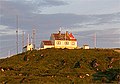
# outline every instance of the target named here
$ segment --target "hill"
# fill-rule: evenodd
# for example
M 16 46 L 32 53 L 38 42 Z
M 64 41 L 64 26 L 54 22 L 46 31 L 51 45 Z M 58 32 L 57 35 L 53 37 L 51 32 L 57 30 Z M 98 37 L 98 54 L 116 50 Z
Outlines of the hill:
M 46 49 L 44 50 L 36 50 L 30 51 L 16 55 L 13 56 L 5 59 L 0 59 L 0 83 L 6 83 L 11 84 L 17 83 L 17 84 L 21 83 L 42 84 L 75 84 L 73 83 L 78 84 L 83 83 L 81 84 L 92 83 L 100 83 L 104 82 L 109 83 L 116 83 L 119 81 L 120 81 L 120 57 L 120 53 L 113 51 L 115 50 L 109 49 L 91 49 L 87 50 L 81 49 L 75 49 L 71 50 L 67 49 Z

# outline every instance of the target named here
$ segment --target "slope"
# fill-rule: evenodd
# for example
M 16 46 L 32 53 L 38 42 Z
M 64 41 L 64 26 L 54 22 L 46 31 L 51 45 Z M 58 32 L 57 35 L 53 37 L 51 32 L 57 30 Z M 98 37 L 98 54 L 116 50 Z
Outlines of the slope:
M 115 77 L 118 76 L 119 76 L 120 73 L 117 71 L 115 75 L 114 80 L 112 79 L 108 79 L 109 74 L 107 75 L 101 75 L 102 72 L 104 72 L 108 71 L 112 69 L 114 71 L 120 69 L 120 63 L 119 65 L 120 59 L 120 53 L 115 52 L 114 50 L 108 49 L 89 49 L 91 50 L 75 49 L 71 50 L 67 49 L 45 49 L 43 50 L 36 50 L 30 51 L 13 56 L 9 58 L 3 59 L 0 60 L 0 70 L 1 68 L 0 75 L 0 82 L 3 83 L 13 83 L 11 84 L 18 83 L 26 83 L 45 84 L 53 84 L 55 83 L 60 84 L 64 84 L 69 83 L 69 84 L 73 83 L 77 84 L 84 83 L 84 84 L 88 83 L 92 83 L 111 82 L 118 82 L 118 78 L 116 80 Z M 106 77 L 106 80 L 103 81 L 103 77 L 105 79 Z M 99 73 L 100 73 L 100 74 L 96 74 Z

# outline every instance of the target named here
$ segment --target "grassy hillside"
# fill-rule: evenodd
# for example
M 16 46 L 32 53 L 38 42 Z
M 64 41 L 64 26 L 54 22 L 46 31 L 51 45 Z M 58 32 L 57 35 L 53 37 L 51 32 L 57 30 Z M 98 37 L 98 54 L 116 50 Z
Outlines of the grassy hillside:
M 72 50 L 64 49 L 47 49 L 43 50 L 38 50 L 30 51 L 17 55 L 13 56 L 9 58 L 3 59 L 0 60 L 0 83 L 6 83 L 10 84 L 19 83 L 29 84 L 27 83 L 36 84 L 78 84 L 83 83 L 81 84 L 92 83 L 100 83 L 104 82 L 111 83 L 118 83 L 116 82 L 120 81 L 120 53 L 113 51 L 115 50 L 106 49 L 100 50 L 102 49 L 93 49 L 89 50 L 77 49 Z

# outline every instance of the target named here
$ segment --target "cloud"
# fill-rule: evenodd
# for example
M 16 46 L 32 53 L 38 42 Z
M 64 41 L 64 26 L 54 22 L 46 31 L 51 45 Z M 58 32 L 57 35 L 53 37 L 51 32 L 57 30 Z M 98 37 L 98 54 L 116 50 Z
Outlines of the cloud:
M 113 13 L 120 12 L 119 7 L 120 9 L 120 3 L 119 5 L 120 1 L 118 0 L 63 0 L 69 3 L 69 5 L 58 6 L 56 7 L 50 7 L 42 11 L 42 14 L 48 14 L 63 13 L 70 13 L 82 15 L 88 15 L 93 14 L 91 15 L 96 14 L 108 14 Z
M 35 25 L 37 29 L 43 32 L 46 30 L 47 30 L 51 29 L 50 30 L 49 32 L 53 32 L 55 29 L 55 31 L 60 28 L 58 27 L 64 27 L 62 28 L 72 31 L 70 32 L 75 32 L 91 30 L 101 30 L 115 28 L 119 28 L 120 24 L 120 20 L 118 19 L 119 17 L 119 13 L 116 14 L 110 14 L 94 15 L 84 15 L 68 14 L 37 14 L 29 16 L 24 17 L 20 16 L 19 17 L 19 27 L 25 30 L 30 30 Z M 6 17 L 3 18 L 2 16 L 1 20 L 4 21 L 0 24 L 4 25 L 11 26 L 10 28 L 15 29 L 16 27 L 16 16 Z M 47 32 L 49 31 L 45 31 Z
M 20 16 L 19 17 L 19 26 L 21 26 L 21 28 L 30 28 L 30 26 L 35 25 L 37 25 L 44 28 L 48 25 L 50 26 L 57 25 L 53 27 L 59 26 L 70 27 L 76 27 L 77 29 L 81 27 L 82 29 L 84 26 L 84 29 L 89 27 L 89 29 L 96 25 L 99 25 L 107 23 L 113 23 L 114 21 L 115 25 L 117 23 L 119 24 L 120 19 L 118 19 L 120 14 L 115 15 L 113 14 L 109 15 L 111 14 L 97 15 L 98 16 L 94 15 L 83 15 L 69 14 L 36 14 L 44 10 L 45 10 L 44 7 L 59 6 L 65 5 L 69 4 L 64 1 L 58 0 L 26 0 L 19 0 L 21 1 L 15 0 L 8 0 L 6 1 L 1 1 L 1 7 L 0 7 L 2 11 L 1 20 L 1 25 L 12 26 L 14 26 L 11 28 L 16 28 L 16 15 Z M 46 23 L 47 25 L 45 25 Z
M 0 7 L 1 5 L 0 9 L 2 13 L 0 14 L 7 15 L 17 15 L 15 14 L 19 15 L 23 15 L 27 16 L 35 12 L 41 12 L 44 7 L 59 6 L 63 5 L 67 5 L 67 3 L 63 1 L 57 0 L 31 0 L 33 1 L 29 0 L 19 0 L 21 1 L 15 0 L 8 0 L 10 1 L 6 0 L 8 1 L 4 0 L 6 1 L 1 0 L 0 3 Z
M 45 6 L 57 6 L 66 5 L 69 4 L 65 2 L 60 0 L 42 0 L 42 4 Z
M 16 33 L 17 32 L 13 29 L 7 26 L 0 25 L 0 36 L 11 35 L 15 35 Z M 20 28 L 19 30 L 19 34 L 21 34 L 22 30 Z M 1 38 L 1 40 L 2 40 L 2 39 Z
M 5 16 L 7 16 L 5 15 L 9 16 L 13 15 L 11 16 L 16 15 L 22 15 L 26 14 L 31 13 L 31 11 L 35 9 L 35 7 L 33 7 L 28 4 L 26 4 L 21 2 L 17 3 L 19 2 L 9 1 L 0 1 L 1 3 L 1 7 L 0 8 L 2 9 L 0 9 L 2 13 L 1 14 Z
M 19 19 L 19 26 L 21 26 L 25 28 L 27 28 L 31 26 L 31 25 L 36 23 L 33 21 L 37 21 L 33 18 L 37 16 L 38 19 L 41 16 L 37 13 L 39 13 L 46 7 L 56 6 L 67 5 L 67 3 L 63 1 L 59 0 L 0 0 L 0 17 L 1 21 L 0 24 L 3 25 L 8 26 L 12 26 L 9 28 L 15 29 L 16 27 L 16 15 L 18 15 Z M 40 18 L 38 21 L 39 23 Z

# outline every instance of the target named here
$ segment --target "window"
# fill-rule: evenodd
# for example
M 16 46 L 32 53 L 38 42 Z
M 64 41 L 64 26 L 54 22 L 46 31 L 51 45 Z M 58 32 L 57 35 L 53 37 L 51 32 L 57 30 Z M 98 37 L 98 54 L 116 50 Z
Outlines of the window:
M 55 43 L 58 45 L 61 45 L 61 42 L 59 41 Z
M 72 42 L 71 45 L 75 45 L 75 42 Z
M 69 42 L 65 42 L 65 45 L 69 45 Z

